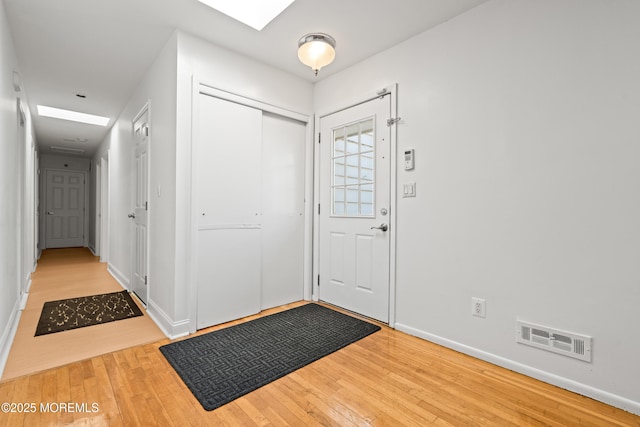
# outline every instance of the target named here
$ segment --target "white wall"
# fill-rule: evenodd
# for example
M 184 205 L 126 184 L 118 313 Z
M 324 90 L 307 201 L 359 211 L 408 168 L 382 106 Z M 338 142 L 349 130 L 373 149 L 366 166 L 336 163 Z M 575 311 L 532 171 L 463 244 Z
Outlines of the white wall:
M 398 187 L 411 180 L 417 182 L 417 198 L 397 200 L 397 326 L 398 328 L 640 413 L 640 341 L 636 340 L 640 316 L 640 220 L 638 185 L 640 181 L 640 25 L 640 2 L 629 0 L 555 0 L 533 1 L 494 0 L 315 85 L 315 110 L 320 113 L 349 99 L 398 82 L 398 151 L 415 147 L 416 169 L 407 173 L 398 165 Z M 515 318 L 594 336 L 592 364 L 515 344 Z M 470 316 L 472 296 L 487 299 L 486 320 Z
M 129 287 L 131 246 L 130 222 L 125 215 L 131 210 L 132 160 L 132 120 L 148 99 L 151 103 L 149 258 L 149 292 L 148 311 L 168 336 L 188 334 L 190 318 L 190 242 L 188 238 L 191 200 L 191 118 L 192 80 L 194 75 L 217 88 L 304 114 L 311 115 L 313 85 L 303 80 L 180 32 L 175 32 L 145 76 L 93 159 L 93 165 L 109 151 L 110 194 L 109 233 L 109 269 L 125 286 Z
M 109 270 L 124 287 L 130 288 L 131 262 L 131 220 L 126 216 L 133 210 L 133 119 L 150 99 L 150 182 L 151 194 L 149 202 L 150 210 L 149 225 L 150 241 L 148 254 L 150 267 L 149 278 L 151 292 L 150 300 L 155 297 L 155 290 L 173 286 L 174 257 L 175 199 L 175 135 L 176 39 L 174 35 L 168 41 L 132 95 L 125 108 L 94 156 L 92 170 L 102 157 L 109 160 L 109 236 Z M 157 192 L 159 186 L 162 192 Z
M 0 375 L 4 367 L 19 317 L 20 298 L 19 289 L 21 285 L 26 288 L 30 279 L 31 266 L 35 265 L 33 243 L 35 211 L 34 206 L 34 177 L 33 164 L 35 153 L 31 120 L 25 92 L 15 92 L 13 85 L 13 70 L 19 71 L 15 52 L 5 12 L 4 3 L 0 3 L 0 141 L 2 141 L 2 155 L 0 155 L 0 234 Z M 17 97 L 22 99 L 26 122 L 24 146 L 18 147 Z M 20 196 L 21 180 L 24 184 L 24 193 Z M 21 248 L 22 258 L 17 254 Z

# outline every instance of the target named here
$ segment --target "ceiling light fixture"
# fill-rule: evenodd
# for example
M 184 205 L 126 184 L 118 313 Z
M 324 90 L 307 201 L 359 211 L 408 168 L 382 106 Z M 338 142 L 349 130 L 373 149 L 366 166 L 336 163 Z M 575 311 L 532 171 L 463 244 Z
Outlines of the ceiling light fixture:
M 285 10 L 294 0 L 246 0 L 242 1 L 234 0 L 197 0 L 202 3 L 240 22 L 260 31 L 270 22 Z
M 37 105 L 37 111 L 40 116 L 72 121 L 101 126 L 106 126 L 109 122 L 109 118 L 100 116 L 67 110 L 56 108 L 39 105 Z
M 310 67 L 314 71 L 316 76 L 321 68 L 331 63 L 335 57 L 335 50 L 336 42 L 334 38 L 324 33 L 311 33 L 302 37 L 298 43 L 298 59 L 304 64 Z

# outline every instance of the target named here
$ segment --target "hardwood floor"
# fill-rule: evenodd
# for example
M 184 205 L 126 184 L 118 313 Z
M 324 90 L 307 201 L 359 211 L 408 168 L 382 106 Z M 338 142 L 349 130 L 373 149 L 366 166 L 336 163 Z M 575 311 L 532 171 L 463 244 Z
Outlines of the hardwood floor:
M 36 328 L 44 303 L 49 301 L 121 291 L 122 287 L 117 282 L 108 272 L 106 266 L 86 248 L 45 249 L 38 263 L 38 268 L 32 276 L 32 284 L 27 304 L 22 313 L 16 334 L 2 377 L 5 380 L 67 364 L 125 348 L 156 341 L 166 337 L 141 307 L 145 316 L 47 335 L 34 337 Z
M 0 384 L 0 401 L 17 404 L 35 403 L 36 413 L 8 413 L 0 415 L 0 426 L 42 425 L 177 426 L 227 425 L 232 426 L 308 426 L 319 425 L 351 426 L 374 425 L 378 426 L 471 425 L 507 426 L 640 426 L 640 418 L 596 401 L 555 387 L 388 328 L 384 327 L 380 331 L 211 412 L 205 412 L 157 348 L 171 341 L 166 339 L 96 357 Z M 303 304 L 301 302 L 266 311 L 257 315 L 199 332 L 203 333 Z M 74 411 L 61 411 L 55 404 L 43 412 L 40 404 L 70 402 Z

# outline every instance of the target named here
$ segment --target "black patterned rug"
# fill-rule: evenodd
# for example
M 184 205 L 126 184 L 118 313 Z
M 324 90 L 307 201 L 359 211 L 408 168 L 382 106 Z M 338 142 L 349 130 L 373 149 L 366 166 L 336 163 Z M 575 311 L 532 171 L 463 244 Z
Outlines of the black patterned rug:
M 163 346 L 159 349 L 205 409 L 210 411 L 342 348 L 379 330 L 379 326 L 371 324 L 322 306 L 312 303 L 251 321 Z
M 119 292 L 45 302 L 37 327 L 35 336 L 43 335 L 105 323 L 144 315 L 126 290 Z

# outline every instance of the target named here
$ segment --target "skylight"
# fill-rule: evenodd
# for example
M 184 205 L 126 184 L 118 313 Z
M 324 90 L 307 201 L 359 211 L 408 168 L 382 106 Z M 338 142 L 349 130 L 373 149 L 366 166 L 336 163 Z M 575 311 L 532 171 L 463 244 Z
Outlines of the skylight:
M 37 105 L 38 114 L 41 116 L 66 120 L 95 125 L 103 126 L 107 126 L 110 119 L 105 117 L 67 110 L 50 107 L 39 105 Z
M 259 31 L 263 29 L 266 25 L 285 10 L 295 0 L 246 0 L 242 1 L 236 0 L 197 0 L 202 3 L 226 15 Z

